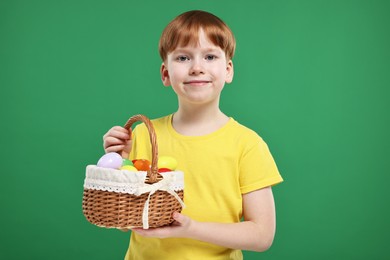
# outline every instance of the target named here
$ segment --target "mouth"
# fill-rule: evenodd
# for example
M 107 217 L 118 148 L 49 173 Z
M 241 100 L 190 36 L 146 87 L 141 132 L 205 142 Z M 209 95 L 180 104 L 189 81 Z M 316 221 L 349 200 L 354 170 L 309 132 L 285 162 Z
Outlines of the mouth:
M 185 85 L 199 86 L 203 86 L 211 82 L 212 81 L 204 80 L 192 80 L 184 82 Z

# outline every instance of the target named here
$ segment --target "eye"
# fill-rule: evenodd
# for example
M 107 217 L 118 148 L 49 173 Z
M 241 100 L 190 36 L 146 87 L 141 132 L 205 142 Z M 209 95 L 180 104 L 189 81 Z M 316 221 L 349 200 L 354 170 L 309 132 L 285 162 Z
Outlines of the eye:
M 206 60 L 211 61 L 216 59 L 217 57 L 215 55 L 209 54 L 211 55 L 206 55 Z
M 189 60 L 189 57 L 188 57 L 184 55 L 181 55 L 176 58 L 177 60 L 178 61 L 183 62 Z

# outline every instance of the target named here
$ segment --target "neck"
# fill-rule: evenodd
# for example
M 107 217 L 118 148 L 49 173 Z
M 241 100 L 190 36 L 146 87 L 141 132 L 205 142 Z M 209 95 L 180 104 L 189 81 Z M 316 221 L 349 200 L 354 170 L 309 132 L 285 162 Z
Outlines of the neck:
M 180 104 L 178 111 L 174 114 L 172 122 L 173 128 L 179 133 L 184 135 L 193 136 L 198 136 L 208 134 L 213 132 L 217 130 L 227 123 L 230 119 L 216 106 L 211 105 L 209 106 L 192 104 L 188 105 Z

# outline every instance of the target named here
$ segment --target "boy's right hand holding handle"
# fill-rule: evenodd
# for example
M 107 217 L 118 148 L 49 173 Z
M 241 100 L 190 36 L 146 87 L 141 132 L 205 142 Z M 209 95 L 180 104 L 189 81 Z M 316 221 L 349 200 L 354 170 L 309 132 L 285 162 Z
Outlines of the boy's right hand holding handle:
M 124 127 L 118 126 L 113 126 L 103 137 L 103 146 L 106 153 L 112 152 L 116 152 L 120 154 L 121 154 L 122 158 L 124 158 L 128 159 L 130 151 L 131 151 L 131 145 L 132 141 L 130 139 L 130 134 L 129 130 L 125 129 Z

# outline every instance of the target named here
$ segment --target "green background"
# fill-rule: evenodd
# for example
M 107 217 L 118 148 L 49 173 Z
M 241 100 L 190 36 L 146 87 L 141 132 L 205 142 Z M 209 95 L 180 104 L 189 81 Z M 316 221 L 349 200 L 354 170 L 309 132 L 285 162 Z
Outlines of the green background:
M 162 86 L 159 74 L 160 61 L 157 50 L 158 39 L 164 26 L 179 13 L 193 9 L 202 9 L 215 13 L 229 24 L 237 37 L 237 51 L 234 59 L 235 79 L 223 92 L 221 106 L 223 111 L 245 125 L 257 131 L 268 143 L 285 181 L 274 188 L 277 210 L 277 233 L 272 248 L 264 253 L 244 252 L 246 259 L 388 259 L 389 223 L 389 155 L 390 19 L 390 1 L 309 1 L 229 1 L 187 1 L 73 0 L 55 1 L 1 0 L 0 5 L 0 47 L 1 179 L 0 198 L 1 204 L 0 259 L 122 259 L 128 244 L 128 233 L 94 227 L 86 221 L 81 210 L 83 183 L 86 164 L 95 164 L 102 154 L 102 136 L 112 125 L 123 125 L 129 116 L 139 113 L 155 118 L 175 111 L 177 104 L 173 90 Z

